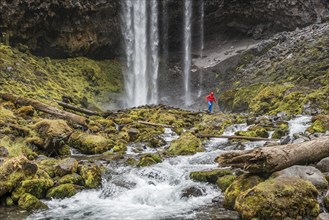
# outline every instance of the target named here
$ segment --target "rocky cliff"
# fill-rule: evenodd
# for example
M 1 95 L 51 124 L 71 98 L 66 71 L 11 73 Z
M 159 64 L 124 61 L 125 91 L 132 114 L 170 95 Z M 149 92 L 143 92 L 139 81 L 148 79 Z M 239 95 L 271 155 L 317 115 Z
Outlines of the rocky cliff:
M 62 1 L 58 0 L 5 0 L 0 2 L 0 32 L 10 36 L 10 42 L 13 46 L 19 43 L 27 45 L 35 54 L 54 57 L 78 56 L 82 55 L 100 58 L 116 57 L 120 52 L 120 0 L 96 0 L 92 1 L 84 0 L 79 1 L 75 0 Z M 241 32 L 257 38 L 263 37 L 278 31 L 291 30 L 317 22 L 329 20 L 328 1 L 324 0 L 288 0 L 284 1 L 256 0 L 205 0 L 205 30 L 206 38 L 219 33 L 232 32 Z M 169 23 L 169 40 L 173 48 L 179 48 L 182 36 L 183 0 L 167 0 Z M 199 7 L 201 0 L 194 0 L 194 37 L 198 38 Z M 164 4 L 159 4 L 160 18 L 162 18 L 162 8 Z

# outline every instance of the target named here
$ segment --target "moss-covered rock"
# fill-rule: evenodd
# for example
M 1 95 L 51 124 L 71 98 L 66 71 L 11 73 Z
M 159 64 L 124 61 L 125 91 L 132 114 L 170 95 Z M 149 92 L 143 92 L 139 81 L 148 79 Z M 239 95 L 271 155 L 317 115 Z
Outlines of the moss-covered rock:
M 157 154 L 148 154 L 141 156 L 138 164 L 136 165 L 140 167 L 148 166 L 158 163 L 160 163 L 162 160 L 161 156 Z
M 197 137 L 190 133 L 184 133 L 176 140 L 172 141 L 168 150 L 169 153 L 173 155 L 189 155 L 204 151 L 204 147 L 203 147 L 201 142 Z
M 234 134 L 240 136 L 255 137 L 259 137 L 268 138 L 269 136 L 269 135 L 266 128 L 264 128 L 258 125 L 254 125 L 256 126 L 252 126 L 246 131 L 238 131 Z
M 194 171 L 190 173 L 190 178 L 193 180 L 201 182 L 216 183 L 217 179 L 226 175 L 229 175 L 233 173 L 233 171 L 228 169 L 217 169 L 213 170 L 199 171 Z
M 278 126 L 274 131 L 272 135 L 272 138 L 275 139 L 279 139 L 289 134 L 289 128 L 288 123 L 284 122 L 280 123 L 278 123 Z
M 233 182 L 237 177 L 236 175 L 224 175 L 226 176 L 219 177 L 216 182 L 217 185 L 222 192 L 224 192 Z
M 324 133 L 329 130 L 329 116 L 327 115 L 319 115 L 312 117 L 312 125 L 308 128 L 307 129 L 308 132 L 313 133 L 317 132 Z
M 58 161 L 56 165 L 55 166 L 55 174 L 58 176 L 64 176 L 64 175 L 76 173 L 78 168 L 78 161 L 76 159 L 72 158 L 68 158 Z
M 52 178 L 56 176 L 55 168 L 58 162 L 59 161 L 53 158 L 49 158 L 45 157 L 41 159 L 36 161 L 36 162 L 38 165 L 39 169 L 43 170 Z
M 83 186 L 84 185 L 84 181 L 82 177 L 76 173 L 72 173 L 74 174 L 68 174 L 60 178 L 58 181 L 59 184 L 65 184 L 69 183 L 72 184 L 79 185 Z
M 50 199 L 52 198 L 59 199 L 63 199 L 65 198 L 74 196 L 78 191 L 80 189 L 81 191 L 82 187 L 81 186 L 73 185 L 75 184 L 65 183 L 67 184 L 62 184 L 58 186 L 52 188 L 48 190 L 46 197 L 46 198 Z
M 244 174 L 240 176 L 235 180 L 233 182 L 225 191 L 224 205 L 226 208 L 233 209 L 235 205 L 236 199 L 241 193 L 255 186 L 264 180 L 260 177 L 255 175 Z
M 286 218 L 299 219 L 307 217 L 311 217 L 315 218 L 320 212 L 320 207 L 317 200 L 318 193 L 315 187 L 310 182 L 297 178 L 289 177 L 291 178 L 281 177 L 279 178 L 271 179 L 267 180 L 240 194 L 237 199 L 235 205 L 235 209 L 241 214 L 244 219 L 250 219 L 254 218 L 263 219 L 282 219 Z
M 47 190 L 53 186 L 54 184 L 54 182 L 50 179 L 43 179 L 33 178 L 35 179 L 30 179 L 22 181 L 20 185 L 12 192 L 12 198 L 15 202 L 16 201 L 26 193 L 28 193 L 34 196 L 39 199 L 41 199 L 45 197 Z
M 80 167 L 79 168 L 79 173 L 82 177 L 84 181 L 86 189 L 87 188 L 96 188 L 100 186 L 101 186 L 102 180 L 102 175 L 103 171 L 102 167 L 99 166 L 95 164 L 85 164 Z
M 77 131 L 70 136 L 69 142 L 70 146 L 77 149 L 83 153 L 88 154 L 97 154 L 102 153 L 108 150 L 114 146 L 114 142 L 111 140 L 101 135 L 94 135 L 79 131 Z
M 26 210 L 34 210 L 47 209 L 48 207 L 37 198 L 31 194 L 25 193 L 26 194 L 22 195 L 18 201 L 18 206 L 23 209 Z

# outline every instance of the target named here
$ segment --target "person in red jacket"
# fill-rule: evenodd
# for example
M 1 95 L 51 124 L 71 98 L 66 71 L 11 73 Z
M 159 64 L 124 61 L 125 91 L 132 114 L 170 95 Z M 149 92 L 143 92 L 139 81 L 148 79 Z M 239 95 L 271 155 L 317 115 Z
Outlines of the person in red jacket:
M 217 103 L 216 102 L 216 99 L 214 95 L 214 92 L 210 92 L 210 94 L 206 96 L 206 98 L 208 105 L 208 112 L 210 113 L 212 112 L 213 102 Z

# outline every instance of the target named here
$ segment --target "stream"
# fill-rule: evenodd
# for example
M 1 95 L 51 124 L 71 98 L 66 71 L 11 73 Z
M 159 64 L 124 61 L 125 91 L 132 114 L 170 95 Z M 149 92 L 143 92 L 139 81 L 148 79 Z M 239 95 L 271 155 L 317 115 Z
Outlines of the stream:
M 165 159 L 163 162 L 147 167 L 138 168 L 129 166 L 122 166 L 109 164 L 108 169 L 103 179 L 102 189 L 96 190 L 86 190 L 79 193 L 72 197 L 61 200 L 55 199 L 48 201 L 43 201 L 49 206 L 49 210 L 42 211 L 30 215 L 27 219 L 114 219 L 175 219 L 179 218 L 188 219 L 206 219 L 213 218 L 220 219 L 225 216 L 223 219 L 239 219 L 237 214 L 214 205 L 213 199 L 222 197 L 222 193 L 213 185 L 192 181 L 189 177 L 190 172 L 216 168 L 219 166 L 213 160 L 223 152 L 238 149 L 238 143 L 231 143 L 226 139 L 218 139 L 214 138 L 204 142 L 207 150 L 203 152 L 190 156 L 181 156 Z M 288 122 L 292 132 L 305 132 L 306 125 L 310 123 L 310 117 L 306 116 L 300 116 Z M 247 130 L 248 126 L 245 124 L 231 125 L 225 130 L 224 135 L 230 135 L 239 130 Z M 168 147 L 171 141 L 179 137 L 169 129 L 166 130 L 162 137 L 166 140 L 167 144 L 164 148 Z M 243 143 L 244 149 L 252 149 L 258 147 L 262 147 L 265 143 L 263 140 L 258 142 L 249 142 Z M 188 189 L 194 189 L 198 192 L 198 196 L 187 196 L 183 193 Z M 128 147 L 127 156 L 134 156 L 134 145 Z M 146 149 L 144 151 L 152 151 L 153 149 Z

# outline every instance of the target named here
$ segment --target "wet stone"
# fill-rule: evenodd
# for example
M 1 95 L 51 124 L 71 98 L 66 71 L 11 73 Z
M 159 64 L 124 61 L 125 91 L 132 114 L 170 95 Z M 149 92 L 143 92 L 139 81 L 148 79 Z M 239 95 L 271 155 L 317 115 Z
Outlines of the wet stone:
M 21 164 L 21 166 L 23 171 L 26 176 L 33 175 L 35 175 L 38 170 L 38 166 L 33 162 L 31 161 L 27 161 Z
M 186 188 L 182 190 L 181 198 L 197 197 L 202 196 L 204 190 L 194 186 L 193 186 Z
M 7 149 L 8 148 L 6 148 L 2 146 L 0 146 L 0 157 L 7 157 L 9 153 Z
M 321 161 L 316 164 L 316 168 L 320 170 L 322 172 L 329 172 L 329 157 L 327 157 L 321 160 Z

